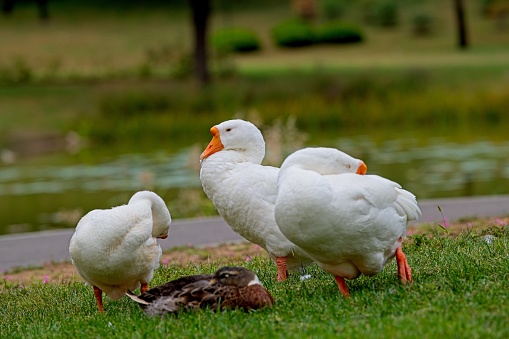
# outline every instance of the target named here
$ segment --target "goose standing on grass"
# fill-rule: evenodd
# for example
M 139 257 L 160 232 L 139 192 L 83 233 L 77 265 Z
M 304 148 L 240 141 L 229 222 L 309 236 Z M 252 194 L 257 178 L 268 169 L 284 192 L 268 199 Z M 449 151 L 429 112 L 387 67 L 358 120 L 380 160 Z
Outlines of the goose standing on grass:
M 201 164 L 200 177 L 204 191 L 221 215 L 233 230 L 249 241 L 258 245 L 265 249 L 276 264 L 278 269 L 278 280 L 283 282 L 287 277 L 287 270 L 297 271 L 312 263 L 312 259 L 299 248 L 285 237 L 279 229 L 274 218 L 274 207 L 277 191 L 277 180 L 279 169 L 274 167 L 261 165 L 265 152 L 265 142 L 259 129 L 252 123 L 238 119 L 223 122 L 211 128 L 212 140 L 200 156 Z M 355 172 L 361 161 L 351 158 L 350 168 L 344 171 Z
M 328 148 L 307 148 L 295 152 L 286 158 L 281 167 L 278 179 L 278 193 L 275 205 L 275 218 L 282 233 L 314 259 L 320 267 L 334 276 L 343 295 L 349 297 L 349 290 L 343 278 L 354 279 L 362 273 L 370 277 L 380 272 L 388 260 L 396 256 L 398 267 L 398 276 L 402 283 L 411 282 L 411 271 L 402 248 L 402 240 L 406 233 L 407 221 L 417 219 L 420 215 L 420 210 L 413 194 L 401 188 L 399 184 L 375 175 L 335 174 L 335 165 L 330 159 L 348 156 L 336 149 Z
M 154 271 L 158 266 L 162 251 L 155 238 L 166 239 L 171 222 L 171 217 L 164 200 L 152 191 L 141 191 L 134 194 L 126 205 L 103 210 L 94 210 L 85 215 L 79 222 L 70 242 L 69 250 L 72 261 L 81 277 L 93 287 L 100 313 L 104 311 L 102 296 L 103 291 L 111 298 L 115 300 L 123 296 L 126 291 L 135 289 L 141 286 L 142 293 L 149 289 L 148 283 L 152 280 Z
M 204 274 L 188 276 L 177 279 L 156 287 L 138 296 L 129 292 L 125 294 L 140 305 L 146 314 L 150 316 L 162 316 L 169 313 L 175 314 L 187 310 L 196 310 L 202 308 L 209 308 L 214 311 L 219 310 L 240 308 L 246 311 L 266 307 L 270 307 L 274 304 L 274 300 L 270 293 L 263 287 L 255 273 L 243 267 L 223 267 L 214 274 Z

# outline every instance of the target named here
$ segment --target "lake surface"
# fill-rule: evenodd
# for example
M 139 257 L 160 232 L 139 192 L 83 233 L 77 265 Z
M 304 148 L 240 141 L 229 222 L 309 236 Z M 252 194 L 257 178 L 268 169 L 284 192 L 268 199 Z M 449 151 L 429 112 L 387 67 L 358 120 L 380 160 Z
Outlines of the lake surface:
M 172 212 L 172 206 L 183 191 L 190 190 L 201 192 L 198 157 L 205 144 L 170 152 L 162 149 L 141 152 L 115 154 L 91 161 L 65 154 L 42 157 L 36 160 L 10 164 L 0 164 L 0 234 L 18 233 L 75 226 L 80 217 L 91 209 L 106 208 L 126 203 L 135 190 L 152 189 L 164 198 Z M 451 197 L 470 195 L 486 195 L 509 194 L 509 138 L 499 135 L 477 135 L 475 140 L 455 140 L 450 137 L 439 137 L 415 138 L 408 134 L 381 140 L 368 135 L 359 135 L 326 140 L 326 145 L 336 147 L 356 157 L 364 160 L 368 166 L 368 174 L 378 174 L 397 182 L 420 198 Z

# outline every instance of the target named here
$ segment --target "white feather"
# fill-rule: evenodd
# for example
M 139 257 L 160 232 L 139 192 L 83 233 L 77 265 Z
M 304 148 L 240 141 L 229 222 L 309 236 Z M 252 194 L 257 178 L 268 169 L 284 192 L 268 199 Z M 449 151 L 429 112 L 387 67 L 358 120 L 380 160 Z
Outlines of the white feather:
M 275 206 L 275 218 L 280 229 L 287 238 L 301 248 L 309 255 L 324 269 L 330 273 L 344 278 L 356 278 L 359 274 L 374 275 L 381 271 L 387 260 L 393 257 L 397 248 L 401 244 L 398 240 L 406 235 L 406 221 L 418 218 L 420 212 L 413 194 L 402 189 L 399 184 L 375 175 L 341 174 L 331 174 L 330 165 L 330 158 L 337 154 L 338 150 L 323 148 L 318 154 L 316 149 L 311 148 L 298 151 L 288 157 L 281 166 L 278 181 L 278 194 Z
M 138 288 L 141 283 L 148 283 L 152 279 L 154 269 L 158 267 L 162 251 L 155 238 L 167 235 L 171 222 L 171 216 L 163 200 L 155 193 L 148 191 L 141 191 L 132 196 L 128 204 L 103 210 L 94 210 L 85 215 L 79 222 L 71 239 L 69 249 L 72 261 L 78 272 L 87 283 L 98 287 L 113 299 L 117 299 L 123 296 L 126 291 Z
M 274 218 L 274 204 L 276 199 L 278 168 L 261 165 L 265 152 L 265 143 L 262 135 L 258 128 L 249 122 L 241 120 L 230 120 L 217 125 L 223 149 L 207 157 L 201 161 L 200 177 L 204 191 L 221 215 L 232 229 L 250 242 L 257 244 L 266 250 L 274 261 L 276 257 L 287 257 L 287 267 L 291 270 L 298 270 L 303 265 L 310 264 L 312 260 L 284 236 L 278 228 Z

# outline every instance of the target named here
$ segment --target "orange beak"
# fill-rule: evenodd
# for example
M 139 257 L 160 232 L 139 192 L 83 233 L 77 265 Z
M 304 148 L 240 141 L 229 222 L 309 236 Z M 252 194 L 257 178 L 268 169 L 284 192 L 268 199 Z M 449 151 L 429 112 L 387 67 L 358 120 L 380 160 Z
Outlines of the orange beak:
M 356 172 L 356 174 L 364 175 L 367 171 L 367 167 L 365 163 L 361 161 L 361 165 L 358 168 Z
M 217 152 L 222 150 L 224 147 L 220 139 L 219 133 L 218 129 L 215 126 L 210 129 L 210 131 L 213 136 L 212 140 L 210 142 L 206 148 L 202 153 L 200 156 L 200 160 L 201 160 Z

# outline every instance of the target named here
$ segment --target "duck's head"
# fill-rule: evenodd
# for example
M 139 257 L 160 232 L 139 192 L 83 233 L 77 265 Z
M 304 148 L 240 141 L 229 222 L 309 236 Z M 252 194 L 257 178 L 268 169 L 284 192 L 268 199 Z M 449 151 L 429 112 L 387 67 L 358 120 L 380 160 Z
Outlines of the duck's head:
M 260 131 L 255 125 L 250 122 L 239 119 L 225 121 L 212 127 L 210 131 L 213 137 L 209 144 L 200 156 L 200 161 L 216 153 L 223 151 L 235 153 L 234 158 L 241 161 L 247 161 L 255 163 L 261 163 L 265 154 L 265 143 L 262 135 Z
M 224 267 L 215 272 L 214 276 L 210 282 L 210 284 L 215 284 L 230 285 L 238 287 L 245 287 L 257 284 L 262 285 L 255 273 L 246 268 L 240 267 Z
M 334 148 L 318 147 L 309 147 L 297 151 L 288 156 L 283 163 L 281 167 L 281 171 L 292 166 L 296 166 L 302 169 L 314 171 L 323 175 L 328 175 L 350 173 L 355 173 L 363 175 L 367 172 L 367 166 L 362 160 L 354 158 L 347 154 Z

